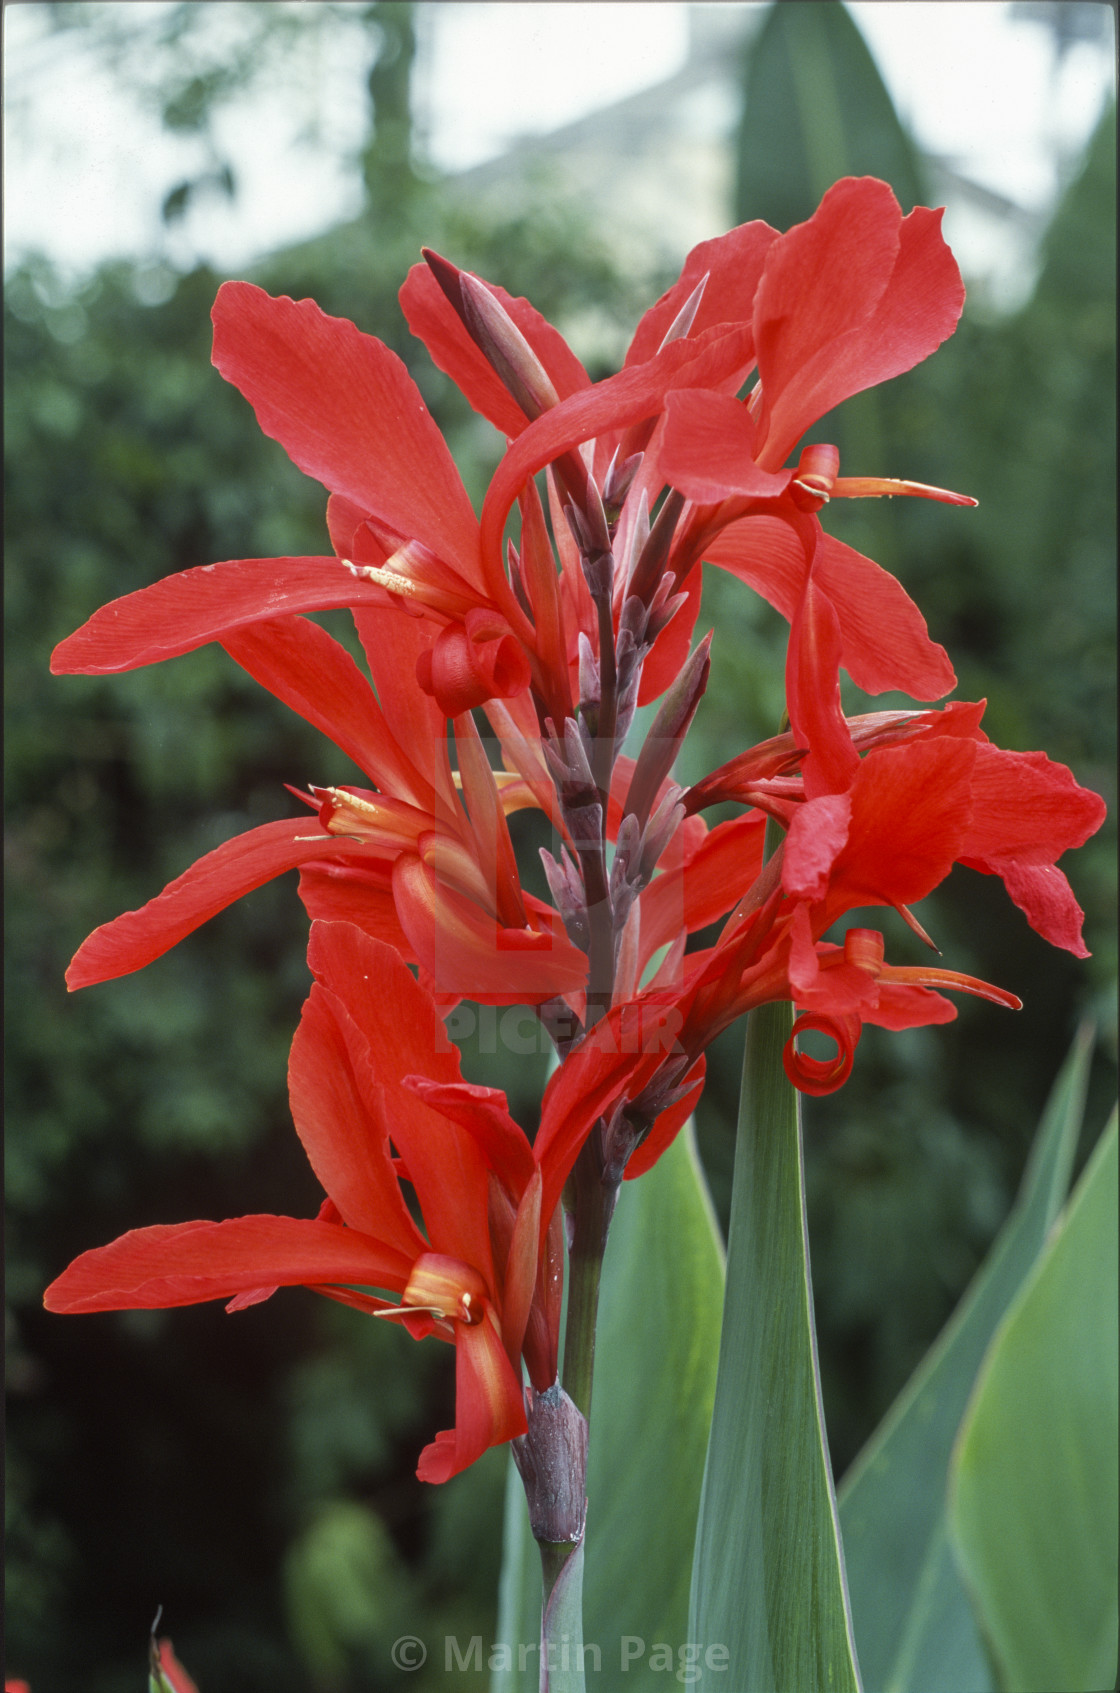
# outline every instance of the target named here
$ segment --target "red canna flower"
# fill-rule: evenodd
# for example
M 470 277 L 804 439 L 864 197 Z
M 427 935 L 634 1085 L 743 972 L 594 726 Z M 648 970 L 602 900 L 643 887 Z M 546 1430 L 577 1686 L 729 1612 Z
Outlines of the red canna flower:
M 81 1256 L 48 1288 L 44 1302 L 52 1312 L 81 1312 L 177 1306 L 223 1297 L 235 1310 L 270 1296 L 279 1286 L 305 1286 L 382 1318 L 399 1321 L 417 1338 L 434 1333 L 456 1346 L 456 1425 L 424 1450 L 418 1473 L 429 1482 L 447 1480 L 488 1449 L 525 1431 L 520 1369 L 523 1356 L 532 1382 L 542 1392 L 555 1381 L 562 1270 L 558 1235 L 542 1205 L 542 1188 L 562 1183 L 567 1169 L 541 1166 L 498 1092 L 462 1082 L 457 1050 L 446 1040 L 436 1005 L 393 949 L 345 923 L 315 922 L 308 960 L 315 977 L 291 1051 L 289 1082 L 293 1119 L 310 1162 L 328 1196 L 315 1220 L 267 1216 L 143 1228 Z M 401 1185 L 407 1182 L 415 1193 L 426 1233 L 414 1222 Z
M 565 1050 L 600 1019 L 620 1062 L 587 1070 L 588 1098 L 638 1100 L 660 1135 L 699 1080 L 702 1050 L 731 1017 L 769 997 L 792 997 L 805 1016 L 846 1018 L 842 1051 L 853 1051 L 860 1020 L 950 1015 L 933 981 L 1011 998 L 943 971 L 902 979 L 869 941 L 841 959 L 823 936 L 837 918 L 867 903 L 907 909 L 960 861 L 1000 876 L 1040 934 L 1079 952 L 1081 916 L 1055 860 L 1098 826 L 1101 803 L 1040 754 L 1000 753 L 979 730 L 979 707 L 845 719 L 837 683 L 842 666 L 862 688 L 936 700 L 954 684 L 952 667 L 901 586 L 875 564 L 825 534 L 815 514 L 831 496 L 901 492 L 962 499 L 918 484 L 839 477 L 835 448 L 814 445 L 782 468 L 806 427 L 846 396 L 912 367 L 954 330 L 964 293 L 936 213 L 920 207 L 905 218 L 885 183 L 849 178 L 830 190 L 812 219 L 783 235 L 754 222 L 693 250 L 677 283 L 640 321 L 622 371 L 594 385 L 563 340 L 529 304 L 427 252 L 401 291 L 408 322 L 474 406 L 509 440 L 477 521 L 440 436 L 399 359 L 349 324 L 243 284 L 225 285 L 215 307 L 215 361 L 301 468 L 326 483 L 335 558 L 237 561 L 188 572 L 103 609 L 55 653 L 56 669 L 122 670 L 219 638 L 237 662 L 346 749 L 374 785 L 311 789 L 317 820 L 265 825 L 207 856 L 152 902 L 92 935 L 71 966 L 71 986 L 136 969 L 249 887 L 296 864 L 311 916 L 352 922 L 414 964 L 440 1000 L 532 1001 Z M 740 755 L 684 794 L 669 783 L 671 763 L 707 681 L 707 643 L 688 655 L 704 557 L 743 577 L 789 618 L 789 735 Z M 524 804 L 542 808 L 559 834 L 559 855 L 544 854 L 553 907 L 528 896 L 519 879 L 505 815 Z M 346 604 L 353 613 L 375 688 L 323 631 L 298 614 Z M 633 764 L 620 751 L 637 704 L 662 697 L 658 720 Z M 484 707 L 506 768 L 491 770 L 469 713 Z M 699 813 L 722 798 L 745 804 L 747 815 L 708 832 Z M 787 831 L 780 858 L 762 866 L 764 814 Z M 587 1100 L 543 1138 L 575 1145 Z M 720 942 L 688 955 L 688 936 L 723 918 Z M 625 1043 L 650 1012 L 657 1054 Z M 453 718 L 458 772 L 447 758 L 446 717 Z M 520 508 L 519 546 L 504 538 L 513 507 Z M 734 397 L 757 370 L 749 401 Z

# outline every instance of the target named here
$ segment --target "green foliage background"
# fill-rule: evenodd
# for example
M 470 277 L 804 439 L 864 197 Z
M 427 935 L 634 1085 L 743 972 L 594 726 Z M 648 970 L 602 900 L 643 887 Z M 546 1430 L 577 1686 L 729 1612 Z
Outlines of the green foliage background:
M 117 679 L 49 678 L 50 648 L 100 604 L 189 564 L 323 549 L 324 492 L 298 474 L 209 365 L 209 311 L 220 276 L 110 263 L 77 288 L 32 260 L 9 279 L 6 303 L 8 911 L 8 1662 L 40 1692 L 134 1688 L 155 1605 L 201 1688 L 355 1690 L 442 1685 L 439 1663 L 407 1678 L 392 1669 L 387 1648 L 398 1633 L 492 1637 L 501 1517 L 502 1453 L 442 1490 L 423 1489 L 412 1474 L 419 1445 L 450 1416 L 449 1356 L 299 1293 L 227 1319 L 217 1307 L 68 1320 L 42 1313 L 41 1289 L 75 1253 L 139 1224 L 267 1210 L 311 1215 L 320 1197 L 291 1129 L 284 1090 L 287 1049 L 306 987 L 304 919 L 290 877 L 257 891 L 143 973 L 66 999 L 63 967 L 90 928 L 145 899 L 213 844 L 287 811 L 282 783 L 347 779 L 342 756 L 262 693 L 216 648 Z M 1114 116 L 1107 117 L 1058 211 L 1032 299 L 1010 318 L 974 310 L 938 357 L 815 431 L 840 443 L 847 470 L 913 476 L 980 495 L 975 514 L 911 501 L 831 508 L 829 525 L 901 577 L 958 664 L 961 697 L 989 697 L 988 729 L 1003 745 L 1044 748 L 1111 799 L 1113 791 Z M 1034 937 L 994 880 L 962 871 L 921 912 L 951 966 L 1010 985 L 1026 1002 L 1018 1019 L 966 1000 L 953 1027 L 864 1040 L 851 1083 L 808 1111 L 808 1171 L 822 1365 L 836 1471 L 841 1472 L 951 1309 L 1006 1210 L 1047 1087 L 1086 1009 L 1112 1028 L 1114 837 L 1109 829 L 1070 864 L 1095 957 L 1082 966 Z M 405 356 L 478 496 L 499 445 L 409 339 L 394 296 L 422 242 L 530 297 L 576 340 L 593 316 L 598 346 L 618 341 L 669 275 L 619 275 L 606 231 L 552 184 L 512 172 L 500 203 L 473 203 L 412 167 L 407 128 L 411 9 L 390 5 L 365 9 L 381 40 L 363 218 L 257 267 L 255 280 L 354 319 Z M 853 169 L 888 176 L 906 206 L 926 196 L 922 162 L 903 134 L 854 27 L 840 6 L 775 6 L 746 66 L 738 211 L 785 226 L 809 214 L 828 181 Z M 712 682 L 688 750 L 694 773 L 772 731 L 781 706 L 781 621 L 713 571 L 702 626 L 716 625 Z M 734 1031 L 717 1048 L 699 1132 L 717 1206 L 726 1206 L 741 1042 Z M 200 127 L 239 84 L 193 61 L 161 94 L 171 121 Z M 473 1073 L 506 1089 L 530 1129 L 542 1076 L 474 1052 Z M 1107 1041 L 1087 1114 L 1094 1131 L 1115 1084 Z M 911 942 L 900 926 L 888 945 L 902 959 Z

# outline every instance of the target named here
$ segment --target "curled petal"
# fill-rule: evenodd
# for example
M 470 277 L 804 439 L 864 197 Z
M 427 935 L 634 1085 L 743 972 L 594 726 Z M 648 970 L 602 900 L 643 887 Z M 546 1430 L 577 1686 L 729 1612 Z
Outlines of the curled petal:
M 466 623 L 453 623 L 441 631 L 433 646 L 418 655 L 416 670 L 417 680 L 423 692 L 434 698 L 446 716 L 453 717 L 468 712 L 494 698 L 508 698 L 523 691 L 531 681 L 530 662 L 520 644 L 511 633 L 497 636 L 473 634 L 469 613 Z
M 799 1091 L 815 1096 L 822 1096 L 835 1091 L 845 1083 L 851 1072 L 860 1032 L 860 1020 L 856 1017 L 834 1018 L 820 1013 L 807 1013 L 800 1016 L 783 1050 L 783 1065 L 790 1080 Z M 819 1032 L 836 1042 L 837 1054 L 830 1060 L 818 1060 L 796 1049 L 798 1036 L 811 1030 Z

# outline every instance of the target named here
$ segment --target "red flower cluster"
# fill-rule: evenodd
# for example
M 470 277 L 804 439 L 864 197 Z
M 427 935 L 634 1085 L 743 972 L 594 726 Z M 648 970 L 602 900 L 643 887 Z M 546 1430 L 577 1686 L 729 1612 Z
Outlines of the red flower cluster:
M 421 1457 L 420 1475 L 440 1481 L 525 1428 L 521 1363 L 538 1394 L 555 1381 L 562 1265 L 557 1211 L 566 1177 L 597 1124 L 602 1168 L 616 1180 L 650 1168 L 700 1093 L 706 1045 L 745 1009 L 784 998 L 838 1049 L 827 1065 L 787 1045 L 787 1071 L 801 1090 L 825 1093 L 847 1079 L 863 1022 L 897 1029 L 952 1018 L 945 987 L 1016 1005 L 1014 995 L 949 970 L 889 966 L 878 931 L 850 928 L 839 945 L 824 937 L 848 911 L 887 905 L 922 933 L 909 911 L 960 862 L 999 876 L 1040 935 L 1082 956 L 1081 914 L 1056 860 L 1100 826 L 1103 804 L 1041 753 L 1001 752 L 981 731 L 982 703 L 844 717 L 839 670 L 865 690 L 939 700 L 956 678 L 900 583 L 822 529 L 817 513 L 831 497 L 903 494 L 974 503 L 916 483 L 840 476 L 836 449 L 814 444 L 786 463 L 806 429 L 845 397 L 913 367 L 953 332 L 965 294 L 934 211 L 901 212 L 885 183 L 852 178 L 834 185 L 811 220 L 783 234 L 754 222 L 695 249 L 676 284 L 640 320 L 621 372 L 597 384 L 532 306 L 428 253 L 400 294 L 412 330 L 507 445 L 477 518 L 445 445 L 404 365 L 385 346 L 313 305 L 226 283 L 214 307 L 214 361 L 300 468 L 326 484 L 332 556 L 232 561 L 186 571 L 104 608 L 55 652 L 58 672 L 124 671 L 219 640 L 235 661 L 344 749 L 370 784 L 310 789 L 307 814 L 254 829 L 201 859 L 146 906 L 98 929 L 78 951 L 66 979 L 73 988 L 140 969 L 244 892 L 295 866 L 312 924 L 312 989 L 291 1054 L 294 1123 L 327 1196 L 316 1220 L 261 1217 L 140 1230 L 78 1259 L 47 1291 L 50 1309 L 88 1311 L 227 1298 L 236 1308 L 298 1283 L 457 1346 L 457 1421 Z M 672 762 L 707 685 L 709 637 L 691 649 L 704 558 L 734 573 L 788 618 L 787 733 L 739 754 L 686 791 L 671 782 Z M 464 1083 L 439 1016 L 462 998 L 533 1006 L 561 1056 L 532 1146 L 500 1095 Z M 523 806 L 546 813 L 557 850 L 543 855 L 552 905 L 523 888 L 506 818 Z M 306 614 L 343 606 L 351 611 L 370 674 Z M 655 722 L 632 758 L 621 751 L 638 706 L 660 700 Z M 708 829 L 704 809 L 729 800 L 743 813 Z M 474 720 L 482 710 L 501 754 L 494 769 Z M 720 921 L 715 944 L 689 950 L 690 936 Z M 764 857 L 766 818 L 781 826 L 782 845 Z

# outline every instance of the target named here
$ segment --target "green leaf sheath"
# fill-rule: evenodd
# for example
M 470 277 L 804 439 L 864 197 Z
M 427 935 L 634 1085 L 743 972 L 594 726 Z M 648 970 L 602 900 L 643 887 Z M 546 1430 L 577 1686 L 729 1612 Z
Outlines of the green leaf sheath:
M 860 1688 L 849 1619 L 834 1491 L 820 1399 L 803 1190 L 799 1100 L 783 1069 L 782 1050 L 792 1028 L 792 1006 L 775 1003 L 749 1015 L 729 1232 L 727 1282 L 714 1413 L 706 1465 L 693 1569 L 689 1638 L 709 1650 L 721 1646 L 728 1652 L 728 1686 L 743 1693 L 839 1693 Z

